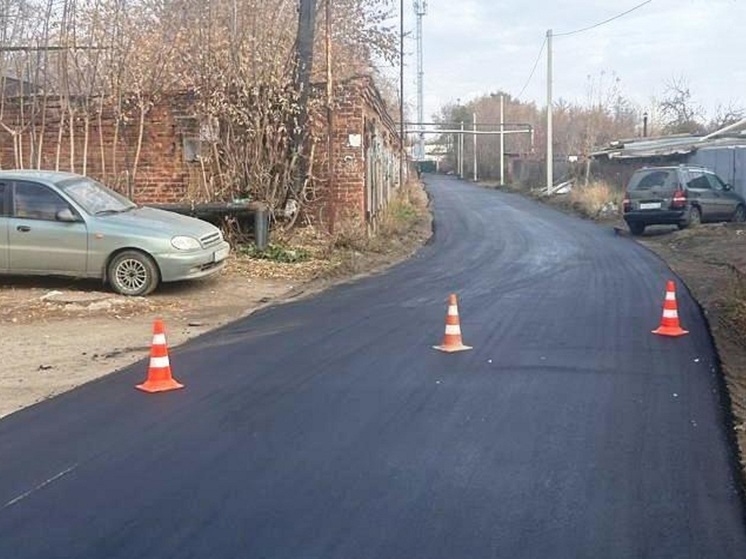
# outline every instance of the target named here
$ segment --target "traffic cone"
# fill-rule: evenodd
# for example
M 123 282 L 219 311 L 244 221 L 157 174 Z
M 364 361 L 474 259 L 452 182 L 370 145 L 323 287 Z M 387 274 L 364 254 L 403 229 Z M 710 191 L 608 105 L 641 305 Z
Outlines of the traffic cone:
M 449 297 L 446 319 L 445 333 L 442 344 L 438 346 L 433 346 L 434 348 L 444 352 L 455 352 L 469 350 L 473 348 L 463 344 L 458 313 L 457 298 L 456 294 L 451 294 Z
M 139 389 L 151 393 L 167 391 L 183 388 L 184 386 L 176 381 L 172 376 L 166 340 L 165 329 L 162 320 L 158 319 L 154 321 L 153 334 L 147 380 L 143 383 L 136 386 Z
M 661 322 L 659 328 L 652 331 L 655 334 L 673 337 L 682 336 L 688 334 L 689 332 L 681 328 L 679 321 L 674 282 L 669 280 L 667 283 L 666 292 Z

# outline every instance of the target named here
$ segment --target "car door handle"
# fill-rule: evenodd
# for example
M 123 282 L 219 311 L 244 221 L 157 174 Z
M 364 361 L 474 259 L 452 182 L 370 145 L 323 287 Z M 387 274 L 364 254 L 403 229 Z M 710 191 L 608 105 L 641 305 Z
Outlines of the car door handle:
M 17 231 L 22 232 L 30 232 L 32 227 L 24 225 L 20 225 L 16 227 Z

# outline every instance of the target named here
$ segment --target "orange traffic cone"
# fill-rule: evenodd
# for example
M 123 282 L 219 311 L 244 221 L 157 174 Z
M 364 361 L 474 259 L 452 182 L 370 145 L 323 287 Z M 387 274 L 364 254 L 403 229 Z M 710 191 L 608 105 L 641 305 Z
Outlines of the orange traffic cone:
M 681 336 L 688 334 L 689 332 L 681 328 L 679 321 L 674 282 L 669 280 L 667 283 L 666 292 L 661 322 L 659 328 L 652 331 L 655 334 L 674 337 Z
M 162 320 L 158 319 L 154 321 L 153 334 L 147 380 L 143 383 L 135 387 L 149 393 L 168 391 L 185 387 L 172 378 L 164 325 Z
M 454 293 L 449 296 L 447 316 L 446 319 L 445 333 L 442 344 L 438 346 L 432 346 L 436 349 L 446 352 L 455 352 L 469 350 L 473 347 L 463 345 L 458 312 L 457 297 Z

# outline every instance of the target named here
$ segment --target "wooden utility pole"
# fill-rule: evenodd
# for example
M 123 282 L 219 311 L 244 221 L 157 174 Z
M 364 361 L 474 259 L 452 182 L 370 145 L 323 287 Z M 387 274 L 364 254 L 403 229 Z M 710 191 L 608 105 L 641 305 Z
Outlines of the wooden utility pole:
M 400 69 L 399 98 L 400 138 L 399 171 L 399 186 L 404 187 L 404 169 L 406 156 L 405 151 L 405 133 L 404 110 L 404 18 L 404 0 L 400 0 L 400 31 L 399 38 L 400 42 L 399 49 L 399 63 Z
M 333 140 L 335 124 L 334 120 L 333 97 L 333 81 L 332 58 L 332 8 L 331 4 L 332 0 L 326 0 L 325 5 L 325 31 L 326 53 L 326 69 L 327 123 L 328 130 L 327 133 L 328 183 L 331 188 L 335 184 L 334 158 L 333 154 L 334 144 Z
M 299 18 L 296 42 L 296 57 L 295 80 L 298 94 L 299 112 L 294 133 L 294 154 L 298 159 L 298 170 L 293 188 L 295 196 L 299 196 L 303 188 L 308 169 L 308 162 L 304 152 L 304 146 L 308 133 L 307 129 L 309 112 L 308 107 L 310 95 L 310 81 L 312 70 L 315 27 L 316 21 L 316 0 L 299 0 Z
M 547 130 L 546 159 L 547 157 L 546 182 L 547 194 L 551 194 L 553 183 L 553 126 L 552 112 L 553 108 L 552 89 L 552 29 L 547 31 L 547 117 L 547 122 L 546 126 Z

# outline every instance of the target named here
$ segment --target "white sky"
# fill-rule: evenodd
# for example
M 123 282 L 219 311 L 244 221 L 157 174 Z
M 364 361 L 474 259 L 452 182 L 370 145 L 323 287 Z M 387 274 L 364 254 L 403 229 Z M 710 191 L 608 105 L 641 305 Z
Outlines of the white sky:
M 588 96 L 590 75 L 597 83 L 603 71 L 607 83 L 613 73 L 619 78 L 623 95 L 644 110 L 650 110 L 654 98 L 662 96 L 667 81 L 680 77 L 687 79 L 695 102 L 711 113 L 719 103 L 746 107 L 746 0 L 654 0 L 634 12 L 590 31 L 553 39 L 554 98 L 584 103 Z M 459 99 L 463 102 L 500 89 L 517 96 L 528 78 L 548 29 L 557 34 L 587 27 L 615 16 L 639 4 L 639 0 L 428 0 L 428 13 L 424 18 L 425 119 L 429 120 L 441 105 Z M 405 97 L 411 117 L 416 116 L 416 61 L 415 20 L 412 0 L 405 0 L 405 29 L 412 34 L 405 42 L 406 63 Z M 546 47 L 533 76 L 520 100 L 546 105 Z

